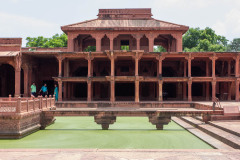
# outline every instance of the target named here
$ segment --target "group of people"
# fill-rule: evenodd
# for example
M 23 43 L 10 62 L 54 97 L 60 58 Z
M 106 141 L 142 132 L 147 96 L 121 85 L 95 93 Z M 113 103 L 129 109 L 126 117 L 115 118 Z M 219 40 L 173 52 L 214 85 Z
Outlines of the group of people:
M 44 97 L 48 95 L 48 90 L 47 85 L 45 82 L 44 84 L 41 88 L 38 94 L 43 96 Z M 32 83 L 31 88 L 31 96 L 36 97 L 37 96 L 37 92 L 35 91 L 37 91 L 35 83 Z M 56 84 L 54 85 L 55 87 L 54 91 L 55 99 L 57 102 L 58 100 L 58 88 Z

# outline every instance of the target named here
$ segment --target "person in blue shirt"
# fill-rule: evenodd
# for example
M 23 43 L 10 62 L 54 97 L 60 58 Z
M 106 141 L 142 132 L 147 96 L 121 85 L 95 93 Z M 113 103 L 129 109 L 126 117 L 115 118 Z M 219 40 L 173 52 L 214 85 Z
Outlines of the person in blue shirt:
M 40 90 L 39 92 L 42 92 L 42 96 L 45 97 L 48 93 L 47 85 L 45 83 Z
M 54 93 L 55 97 L 55 100 L 58 101 L 58 88 L 56 84 L 55 85 Z

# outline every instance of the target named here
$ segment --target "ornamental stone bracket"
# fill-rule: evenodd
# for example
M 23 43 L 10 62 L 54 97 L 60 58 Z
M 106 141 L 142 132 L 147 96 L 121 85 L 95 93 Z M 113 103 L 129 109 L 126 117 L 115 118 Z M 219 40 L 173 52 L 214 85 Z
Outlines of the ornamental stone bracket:
M 147 118 L 149 118 L 149 122 L 150 122 L 154 125 L 156 125 L 156 129 L 159 130 L 163 130 L 164 125 L 167 125 L 171 120 L 171 116 L 152 116 L 152 115 Z
M 103 130 L 107 130 L 109 129 L 109 125 L 112 124 L 114 124 L 116 121 L 116 116 L 112 113 L 105 112 L 102 112 L 98 113 L 98 114 L 94 116 L 94 119 L 97 124 L 101 125 L 102 129 Z
M 143 52 L 136 52 L 135 57 L 133 57 L 137 60 L 141 60 L 142 56 L 143 56 Z

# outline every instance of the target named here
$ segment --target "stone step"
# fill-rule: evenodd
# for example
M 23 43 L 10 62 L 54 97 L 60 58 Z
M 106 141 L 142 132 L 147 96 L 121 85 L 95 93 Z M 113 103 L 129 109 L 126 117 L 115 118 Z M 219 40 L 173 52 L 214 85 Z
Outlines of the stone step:
M 206 124 L 203 122 L 191 117 L 181 117 L 182 120 L 201 130 L 206 133 L 215 138 L 232 147 L 236 149 L 240 149 L 240 137 L 237 136 L 233 134 L 227 132 L 216 127 L 209 125 L 211 124 Z
M 225 131 L 229 133 L 233 134 L 239 137 L 240 137 L 240 129 L 236 130 L 231 129 L 227 128 L 229 126 L 225 125 L 224 126 L 220 124 L 217 123 L 225 122 L 225 123 L 230 121 L 226 121 L 222 120 L 220 121 L 209 121 L 208 124 L 210 124 L 210 125 Z M 193 117 L 196 119 L 202 121 L 202 117 L 200 116 L 195 116 L 197 117 Z M 231 120 L 231 123 L 235 123 L 236 122 L 240 123 L 240 121 L 238 120 Z
M 217 149 L 225 149 L 229 150 L 230 149 L 234 149 L 231 146 L 227 145 L 224 143 L 214 138 L 202 131 L 197 128 L 194 127 L 188 123 L 184 121 L 179 118 L 175 117 L 172 117 L 172 120 L 187 130 L 191 133 L 199 138 L 211 146 Z

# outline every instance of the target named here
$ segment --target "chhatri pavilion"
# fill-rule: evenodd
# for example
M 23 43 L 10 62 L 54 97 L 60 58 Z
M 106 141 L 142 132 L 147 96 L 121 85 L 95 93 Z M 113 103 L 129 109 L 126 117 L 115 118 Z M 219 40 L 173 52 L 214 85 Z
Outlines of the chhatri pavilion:
M 38 92 L 41 86 L 46 83 L 49 90 L 49 94 L 52 96 L 55 82 L 59 87 L 59 101 L 71 101 L 98 102 L 102 101 L 112 103 L 119 101 L 145 102 L 146 101 L 156 102 L 167 101 L 208 101 L 217 98 L 228 101 L 234 100 L 239 101 L 239 53 L 227 52 L 182 52 L 182 36 L 190 28 L 187 26 L 171 23 L 152 18 L 151 9 L 99 9 L 98 18 L 64 26 L 61 27 L 62 31 L 68 35 L 68 48 L 26 48 L 21 46 L 22 38 L 0 38 L 0 97 L 7 97 L 10 95 L 18 97 L 21 96 L 26 97 L 30 96 L 30 86 L 35 81 Z M 154 52 L 154 47 L 159 46 L 165 48 L 167 52 Z M 89 48 L 97 48 L 94 50 L 89 51 Z

